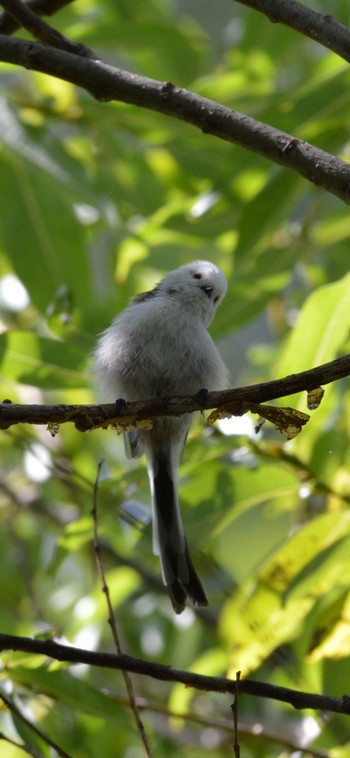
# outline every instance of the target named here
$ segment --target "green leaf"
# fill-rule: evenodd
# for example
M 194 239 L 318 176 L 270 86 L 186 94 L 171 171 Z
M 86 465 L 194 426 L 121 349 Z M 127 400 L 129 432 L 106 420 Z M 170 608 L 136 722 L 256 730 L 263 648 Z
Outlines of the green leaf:
M 11 672 L 11 679 L 16 683 L 36 690 L 70 707 L 76 712 L 77 710 L 95 717 L 104 719 L 109 718 L 120 724 L 124 722 L 125 727 L 125 713 L 123 707 L 114 703 L 107 696 L 84 680 L 65 671 L 50 671 L 45 668 L 30 670 L 18 667 Z
M 337 282 L 320 287 L 310 295 L 300 312 L 297 323 L 292 332 L 282 356 L 278 364 L 278 375 L 283 376 L 302 371 L 322 364 L 335 358 L 348 336 L 350 325 L 350 273 Z
M 62 389 L 88 386 L 88 379 L 82 368 L 87 357 L 76 346 L 72 347 L 67 343 L 52 339 L 41 337 L 30 331 L 19 332 L 10 332 L 0 335 L 0 362 L 2 374 L 7 378 L 22 384 L 26 384 L 46 389 Z
M 277 646 L 292 639 L 301 632 L 303 620 L 316 601 L 317 596 L 333 584 L 341 573 L 336 561 L 333 562 L 334 571 L 328 582 L 326 574 L 321 573 L 321 582 L 314 588 L 311 580 L 296 586 L 299 591 L 288 592 L 291 582 L 316 559 L 316 566 L 321 551 L 336 544 L 346 533 L 349 527 L 350 513 L 344 512 L 324 514 L 302 528 L 277 551 L 272 559 L 268 559 L 258 574 L 258 579 L 248 579 L 227 603 L 223 611 L 221 622 L 221 632 L 232 647 L 233 652 L 231 657 L 230 672 L 241 670 L 245 675 L 259 666 Z

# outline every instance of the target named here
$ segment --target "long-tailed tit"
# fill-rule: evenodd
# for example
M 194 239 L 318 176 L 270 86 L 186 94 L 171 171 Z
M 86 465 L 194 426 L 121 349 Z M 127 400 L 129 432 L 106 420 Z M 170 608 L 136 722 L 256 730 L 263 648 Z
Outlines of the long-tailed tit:
M 206 329 L 213 319 L 216 309 L 226 293 L 227 283 L 223 271 L 208 261 L 196 261 L 170 272 L 153 290 L 136 296 L 122 313 L 116 317 L 112 324 L 100 337 L 94 356 L 94 370 L 104 401 L 109 402 L 120 398 L 128 401 L 145 400 L 157 397 L 196 394 L 202 389 L 217 390 L 227 387 L 227 370 L 214 343 Z M 146 452 L 152 500 L 153 536 L 153 550 L 160 558 L 163 581 L 167 588 L 175 613 L 181 613 L 184 609 L 187 596 L 198 606 L 207 605 L 208 601 L 190 556 L 183 528 L 177 493 L 177 480 L 180 461 L 193 414 L 155 418 L 151 430 L 135 429 L 125 435 L 125 446 L 128 457 L 136 457 Z

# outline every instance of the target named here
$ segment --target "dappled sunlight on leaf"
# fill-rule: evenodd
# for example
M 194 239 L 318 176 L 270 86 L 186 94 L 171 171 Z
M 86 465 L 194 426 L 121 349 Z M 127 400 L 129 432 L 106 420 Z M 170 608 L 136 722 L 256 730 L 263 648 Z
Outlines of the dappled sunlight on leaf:
M 275 554 L 271 559 L 267 559 L 258 570 L 256 579 L 246 581 L 224 607 L 221 622 L 221 632 L 232 648 L 230 671 L 242 670 L 245 675 L 259 666 L 262 662 L 276 647 L 295 638 L 301 631 L 303 620 L 314 605 L 317 599 L 333 588 L 338 581 L 350 580 L 349 540 L 343 541 L 349 526 L 349 513 L 344 511 L 341 515 L 335 514 L 325 514 L 297 531 Z M 343 561 L 339 560 L 342 553 Z
M 101 101 L 63 79 L 2 63 L 0 110 L 0 352 L 2 399 L 24 404 L 93 403 L 89 364 L 96 338 L 137 293 L 150 289 L 171 269 L 197 259 L 211 259 L 227 274 L 229 289 L 210 330 L 225 357 L 234 387 L 264 382 L 318 365 L 350 351 L 349 208 L 335 196 L 315 184 L 245 148 L 214 136 L 161 111 L 175 86 L 213 99 L 289 134 L 290 151 L 307 139 L 334 156 L 349 159 L 350 96 L 348 62 L 292 29 L 238 2 L 225 4 L 145 0 L 70 1 L 46 20 L 71 39 L 87 45 L 109 65 L 164 82 L 159 110 L 133 104 Z M 192 424 L 179 476 L 179 498 L 189 547 L 210 602 L 207 609 L 188 608 L 175 619 L 162 583 L 157 558 L 152 554 L 150 494 L 145 460 L 125 459 L 123 441 L 113 428 L 81 433 L 70 423 L 37 427 L 25 423 L 1 432 L 0 515 L 0 586 L 1 632 L 41 639 L 62 638 L 66 644 L 115 653 L 104 594 L 94 555 L 93 489 L 100 460 L 104 460 L 98 491 L 98 543 L 124 653 L 213 676 L 237 673 L 284 687 L 341 696 L 348 691 L 350 638 L 350 477 L 350 396 L 348 377 L 321 388 L 250 409 L 257 413 L 219 421 L 231 408 L 215 410 L 208 419 L 217 425 Z M 92 666 L 72 666 L 41 656 L 9 651 L 2 654 L 1 684 L 34 723 L 76 758 L 134 758 L 142 749 L 119 672 Z M 132 677 L 153 755 L 196 758 L 210 752 L 213 758 L 232 752 L 232 698 L 142 676 Z M 308 746 L 336 758 L 348 758 L 349 716 L 329 713 L 308 724 L 305 714 L 272 701 L 243 695 L 238 701 L 239 723 L 252 728 L 238 733 L 243 758 L 305 753 Z M 48 755 L 53 750 L 3 707 L 0 733 L 14 732 L 39 755 Z M 334 12 L 341 23 L 348 24 L 348 5 L 341 1 Z M 257 437 L 253 429 L 257 416 L 268 420 Z M 134 416 L 121 420 L 118 431 L 134 427 Z M 9 45 L 29 36 L 20 29 Z M 2 751 L 18 751 L 1 739 Z

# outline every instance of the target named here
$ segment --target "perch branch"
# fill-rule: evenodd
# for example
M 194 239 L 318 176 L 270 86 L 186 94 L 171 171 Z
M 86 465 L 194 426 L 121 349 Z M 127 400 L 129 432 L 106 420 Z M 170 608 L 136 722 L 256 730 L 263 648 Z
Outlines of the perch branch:
M 101 653 L 64 645 L 51 640 L 40 640 L 5 634 L 0 634 L 0 651 L 11 650 L 27 652 L 46 656 L 55 660 L 67 662 L 74 664 L 85 664 L 104 668 L 127 671 L 150 677 L 160 681 L 177 682 L 201 690 L 234 695 L 237 691 L 237 681 L 222 677 L 207 676 L 181 670 L 174 669 L 169 666 L 147 661 L 127 655 L 123 655 L 108 653 Z M 346 695 L 339 697 L 333 697 L 294 690 L 254 680 L 244 678 L 239 680 L 239 692 L 287 703 L 298 709 L 303 709 L 307 708 L 350 715 L 350 698 Z
M 230 143 L 239 145 L 300 175 L 350 204 L 350 164 L 300 139 L 232 109 L 167 82 L 158 81 L 119 69 L 100 61 L 84 58 L 66 51 L 38 43 L 0 35 L 0 60 L 48 74 L 72 83 L 87 90 L 92 96 L 101 101 L 116 100 L 162 113 L 190 124 L 203 131 Z
M 224 409 L 230 414 L 239 416 L 249 411 L 251 405 L 254 413 L 258 404 L 304 391 L 308 391 L 350 375 L 350 355 L 345 355 L 333 361 L 303 372 L 268 382 L 222 391 L 203 393 L 193 396 L 181 396 L 169 398 L 158 398 L 145 401 L 128 402 L 115 404 L 93 405 L 28 405 L 14 404 L 6 400 L 0 404 L 0 429 L 6 429 L 18 423 L 41 424 L 59 424 L 73 422 L 78 430 L 82 431 L 112 424 L 133 424 L 153 417 L 178 415 L 215 408 Z

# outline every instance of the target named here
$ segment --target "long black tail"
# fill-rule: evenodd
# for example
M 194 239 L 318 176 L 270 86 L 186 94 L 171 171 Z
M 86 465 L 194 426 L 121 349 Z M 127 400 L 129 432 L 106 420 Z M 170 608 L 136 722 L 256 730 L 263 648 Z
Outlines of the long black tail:
M 157 454 L 153 459 L 150 473 L 153 498 L 153 539 L 154 551 L 160 558 L 163 580 L 168 590 L 173 607 L 176 613 L 180 613 L 184 610 L 188 596 L 194 604 L 201 606 L 208 606 L 208 601 L 191 559 L 184 533 L 174 480 L 171 475 L 171 465 L 168 457 L 163 454 Z

